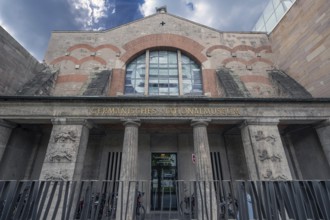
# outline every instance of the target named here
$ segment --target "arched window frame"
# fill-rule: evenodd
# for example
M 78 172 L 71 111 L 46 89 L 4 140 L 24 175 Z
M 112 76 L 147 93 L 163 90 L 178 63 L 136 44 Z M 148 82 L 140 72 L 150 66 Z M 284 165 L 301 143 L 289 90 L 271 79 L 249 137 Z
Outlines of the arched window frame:
M 127 64 L 126 68 L 125 83 L 125 87 L 124 91 L 125 95 L 129 95 L 162 96 L 186 96 L 199 96 L 203 95 L 203 87 L 201 70 L 201 66 L 193 59 L 189 56 L 182 54 L 180 50 L 161 50 L 147 50 Z M 152 69 L 150 66 L 150 54 L 156 52 L 163 52 L 165 51 L 173 53 L 174 51 L 176 55 L 177 63 L 176 61 L 178 76 L 177 74 L 178 88 L 178 92 L 176 93 L 170 91 L 171 82 L 168 82 L 168 94 L 161 94 L 160 89 L 160 82 L 157 88 L 158 88 L 158 94 L 152 93 L 151 90 L 150 85 L 152 85 L 151 80 L 150 70 Z M 142 84 L 141 91 L 143 87 L 143 92 L 137 92 L 136 88 L 138 81 L 141 86 Z M 134 92 L 129 92 L 128 86 L 134 87 Z M 129 71 L 130 67 L 136 65 L 136 69 Z M 189 72 L 184 75 L 183 71 L 188 68 Z M 138 65 L 140 65 L 140 74 L 137 74 L 138 70 Z M 134 80 L 135 86 L 132 86 L 133 82 L 132 77 Z M 187 63 L 182 62 L 183 58 Z M 136 75 L 141 75 L 138 79 Z M 168 76 L 168 81 L 170 81 L 170 76 Z M 135 77 L 133 77 L 133 73 L 135 73 Z M 186 76 L 190 74 L 190 78 Z M 144 62 L 141 62 L 143 58 Z M 169 61 L 167 63 L 169 66 Z M 128 83 L 129 80 L 131 84 Z M 190 91 L 189 93 L 186 91 Z

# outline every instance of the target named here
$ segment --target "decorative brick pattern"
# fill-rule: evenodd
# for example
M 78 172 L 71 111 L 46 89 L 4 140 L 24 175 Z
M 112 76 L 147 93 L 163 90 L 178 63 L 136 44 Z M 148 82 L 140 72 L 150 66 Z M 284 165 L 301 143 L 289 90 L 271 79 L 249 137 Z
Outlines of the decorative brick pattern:
M 77 44 L 75 45 L 70 47 L 70 48 L 66 51 L 71 52 L 77 49 L 81 49 L 83 48 L 88 50 L 92 52 L 97 52 L 99 50 L 106 48 L 110 49 L 117 53 L 120 53 L 120 49 L 119 48 L 115 46 L 110 44 L 106 44 L 100 45 L 96 47 L 90 46 L 92 45 L 84 44 Z
M 94 61 L 99 63 L 103 65 L 106 65 L 106 61 L 102 58 L 97 56 L 91 56 L 85 57 L 81 59 L 78 59 L 72 56 L 62 56 L 57 58 L 52 61 L 51 60 L 51 64 L 56 64 L 63 61 L 70 61 L 77 65 L 80 65 L 88 61 Z
M 76 82 L 80 83 L 82 82 L 86 82 L 88 78 L 88 75 L 82 74 L 70 74 L 68 75 L 62 75 L 58 76 L 56 83 L 58 84 L 72 82 Z
M 273 64 L 273 62 L 267 59 L 261 57 L 257 57 L 249 60 L 247 60 L 240 58 L 235 57 L 232 57 L 225 59 L 221 62 L 226 66 L 228 63 L 233 62 L 238 62 L 243 64 L 247 66 L 251 66 L 253 64 L 257 62 L 262 62 L 268 64 L 272 66 Z
M 206 54 L 209 54 L 215 50 L 220 49 L 226 50 L 232 53 L 234 53 L 238 51 L 250 51 L 248 50 L 255 52 L 255 53 L 259 53 L 263 51 L 266 53 L 272 53 L 272 51 L 271 46 L 261 46 L 256 48 L 248 45 L 239 45 L 233 48 L 228 47 L 224 45 L 214 45 L 207 49 Z

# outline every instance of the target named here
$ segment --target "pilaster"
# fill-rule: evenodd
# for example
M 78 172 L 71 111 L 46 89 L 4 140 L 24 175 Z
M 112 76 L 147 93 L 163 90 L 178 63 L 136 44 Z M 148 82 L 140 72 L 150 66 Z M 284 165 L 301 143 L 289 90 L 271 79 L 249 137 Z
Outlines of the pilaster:
M 241 132 L 246 160 L 251 180 L 291 180 L 292 178 L 288 162 L 279 132 L 278 127 L 279 120 L 275 119 L 261 119 L 257 120 L 249 120 L 244 122 L 241 126 Z
M 80 180 L 83 167 L 83 163 L 85 156 L 89 134 L 89 130 L 92 126 L 87 120 L 83 119 L 56 118 L 52 120 L 53 126 L 46 154 L 41 173 L 40 178 L 42 180 Z
M 2 160 L 2 158 L 4 154 L 6 148 L 11 134 L 13 129 L 16 125 L 15 124 L 4 120 L 0 120 L 0 163 Z
M 317 133 L 322 147 L 325 155 L 330 166 L 330 119 L 329 119 L 320 123 L 315 126 L 315 129 Z

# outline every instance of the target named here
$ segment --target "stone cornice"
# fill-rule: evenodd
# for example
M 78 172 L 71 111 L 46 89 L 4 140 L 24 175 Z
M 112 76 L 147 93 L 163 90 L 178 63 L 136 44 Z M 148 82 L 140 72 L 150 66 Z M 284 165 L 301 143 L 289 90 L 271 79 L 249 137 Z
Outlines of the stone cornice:
M 93 125 L 89 120 L 77 118 L 55 118 L 51 119 L 53 125 L 81 125 L 85 126 L 90 129 L 94 126 Z

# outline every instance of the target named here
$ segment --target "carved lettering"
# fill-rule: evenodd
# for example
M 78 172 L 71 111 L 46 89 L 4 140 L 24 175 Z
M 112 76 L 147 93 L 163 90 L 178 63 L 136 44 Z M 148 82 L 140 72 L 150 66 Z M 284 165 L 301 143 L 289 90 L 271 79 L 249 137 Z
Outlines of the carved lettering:
M 105 116 L 109 115 L 114 116 L 137 116 L 141 115 L 146 116 L 240 116 L 240 108 L 233 108 L 201 107 L 182 107 L 184 108 L 178 107 L 94 107 L 89 110 L 90 114 L 97 116 Z

